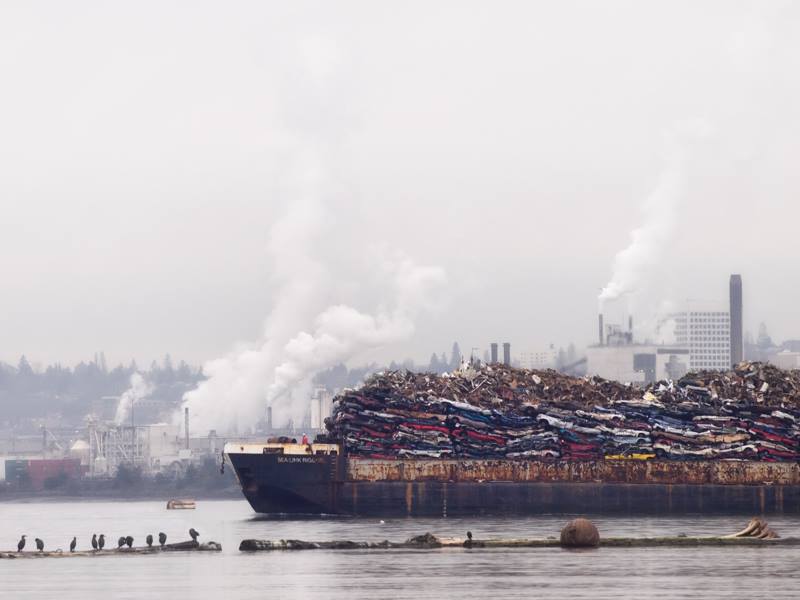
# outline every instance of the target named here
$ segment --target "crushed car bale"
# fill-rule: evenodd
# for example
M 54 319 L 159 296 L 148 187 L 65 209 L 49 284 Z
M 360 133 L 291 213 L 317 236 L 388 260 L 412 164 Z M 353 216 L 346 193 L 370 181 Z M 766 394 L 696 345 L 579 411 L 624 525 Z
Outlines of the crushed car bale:
M 472 366 L 444 375 L 395 371 L 374 374 L 360 389 L 346 390 L 336 397 L 331 418 L 325 420 L 328 432 L 318 440 L 342 443 L 349 454 L 379 459 L 499 458 L 545 460 L 646 460 L 651 458 L 681 460 L 736 459 L 762 461 L 797 461 L 800 457 L 800 371 L 786 371 L 763 363 L 742 363 L 729 372 L 705 371 L 691 373 L 676 381 L 662 381 L 642 387 L 610 381 L 597 377 L 571 377 L 552 370 L 532 371 L 497 364 Z

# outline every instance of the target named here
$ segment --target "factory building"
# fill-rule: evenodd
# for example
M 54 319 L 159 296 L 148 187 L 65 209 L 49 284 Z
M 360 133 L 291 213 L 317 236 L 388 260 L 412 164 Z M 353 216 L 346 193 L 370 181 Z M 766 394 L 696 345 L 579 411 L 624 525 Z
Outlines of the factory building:
M 729 312 L 718 306 L 692 303 L 684 311 L 672 314 L 675 324 L 675 340 L 677 344 L 688 347 L 690 352 L 689 361 L 690 370 L 728 370 L 732 364 L 731 349 L 731 320 Z
M 541 350 L 525 352 L 519 353 L 516 357 L 516 361 L 521 368 L 538 370 L 551 368 L 555 367 L 558 355 L 558 352 L 552 343 L 548 348 Z
M 606 323 L 602 314 L 598 317 L 599 331 L 599 344 L 587 348 L 587 374 L 627 383 L 650 383 L 660 380 L 678 379 L 688 371 L 690 352 L 688 347 L 681 345 L 641 344 L 634 342 L 633 320 L 629 316 L 627 330 L 618 324 Z
M 628 383 L 650 383 L 660 380 L 678 379 L 688 372 L 689 350 L 684 347 L 641 344 L 632 344 L 605 346 L 593 346 L 587 349 L 587 373 L 608 379 Z

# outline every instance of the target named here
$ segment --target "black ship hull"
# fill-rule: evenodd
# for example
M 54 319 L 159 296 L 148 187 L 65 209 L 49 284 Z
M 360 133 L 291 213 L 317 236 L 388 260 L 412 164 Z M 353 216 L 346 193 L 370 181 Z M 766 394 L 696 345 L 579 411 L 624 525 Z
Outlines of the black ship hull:
M 582 479 L 542 480 L 461 480 L 457 477 L 413 480 L 396 477 L 379 476 L 369 479 L 361 478 L 345 456 L 337 455 L 306 456 L 228 453 L 228 458 L 236 472 L 246 498 L 256 512 L 271 515 L 339 515 L 384 517 L 561 514 L 656 514 L 718 513 L 739 514 L 800 513 L 800 484 L 783 484 L 772 481 L 737 483 L 694 482 L 687 476 L 689 482 L 625 481 L 636 474 L 632 466 L 621 480 L 591 480 L 592 473 Z M 703 467 L 690 464 L 683 468 L 702 471 Z

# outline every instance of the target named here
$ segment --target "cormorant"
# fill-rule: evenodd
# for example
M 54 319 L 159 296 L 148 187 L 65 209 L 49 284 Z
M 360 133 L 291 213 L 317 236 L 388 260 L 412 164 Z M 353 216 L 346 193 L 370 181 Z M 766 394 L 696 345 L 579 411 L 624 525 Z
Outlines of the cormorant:
M 77 543 L 76 537 L 73 537 L 72 541 L 70 543 L 69 549 L 71 553 L 74 552 L 76 547 Z
M 36 547 L 39 552 L 43 552 L 44 548 L 44 541 L 38 538 L 35 538 Z
M 98 550 L 98 544 L 97 535 L 95 532 L 92 537 L 91 544 L 93 548 L 95 551 Z
M 22 535 L 20 540 L 19 541 L 17 546 L 18 550 L 18 552 L 22 552 L 25 546 L 26 542 L 26 535 Z
M 194 528 L 190 528 L 189 533 L 190 537 L 191 535 L 192 540 L 196 542 L 199 535 L 199 531 L 198 533 Z
M 125 542 L 129 549 L 130 547 L 131 549 L 134 539 L 132 536 L 128 536 L 125 538 Z
M 167 540 L 167 536 L 165 533 L 161 532 L 159 534 L 159 543 L 162 548 L 165 544 Z
M 152 534 L 148 534 L 146 538 L 146 542 L 148 547 L 152 547 L 153 542 L 153 538 Z
M 101 551 L 104 547 L 105 543 L 105 538 L 104 534 L 100 534 L 98 541 L 99 548 Z
M 122 536 L 118 538 L 118 549 L 125 545 L 126 541 L 126 537 Z

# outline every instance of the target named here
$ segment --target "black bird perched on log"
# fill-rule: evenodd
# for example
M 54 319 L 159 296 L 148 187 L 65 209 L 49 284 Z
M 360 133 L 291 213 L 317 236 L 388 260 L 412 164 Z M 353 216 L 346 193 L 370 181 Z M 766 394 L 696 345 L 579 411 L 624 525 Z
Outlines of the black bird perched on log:
M 162 548 L 165 544 L 167 540 L 167 536 L 165 533 L 161 532 L 159 534 L 159 543 Z
M 26 542 L 26 535 L 22 535 L 20 540 L 19 541 L 17 546 L 18 550 L 18 552 L 22 552 L 25 546 Z
M 102 550 L 104 548 L 105 542 L 105 538 L 104 534 L 100 534 L 99 538 L 98 539 L 98 545 L 100 550 Z
M 77 544 L 77 540 L 76 537 L 73 537 L 72 541 L 70 543 L 69 550 L 71 553 L 74 552 Z
M 472 536 L 473 538 L 471 531 L 467 531 L 467 538 L 470 540 L 472 540 Z
M 39 552 L 43 552 L 44 548 L 44 541 L 38 538 L 35 538 L 36 547 Z
M 199 532 L 194 529 L 195 528 L 190 528 L 189 533 L 190 537 L 191 535 L 192 540 L 196 542 L 199 535 Z
M 152 534 L 148 534 L 146 538 L 146 542 L 148 547 L 152 547 L 153 542 L 153 538 Z
M 134 539 L 132 536 L 128 536 L 125 538 L 125 542 L 129 549 L 130 547 L 131 549 Z
M 95 532 L 92 537 L 91 544 L 93 548 L 95 551 L 98 550 L 98 544 L 97 535 Z
M 125 544 L 126 542 L 126 538 L 123 536 L 122 536 L 118 538 L 118 548 L 122 548 Z
M 471 548 L 472 546 L 472 533 L 471 531 L 467 531 L 466 536 L 467 534 L 467 541 L 466 539 L 463 545 L 467 548 Z

